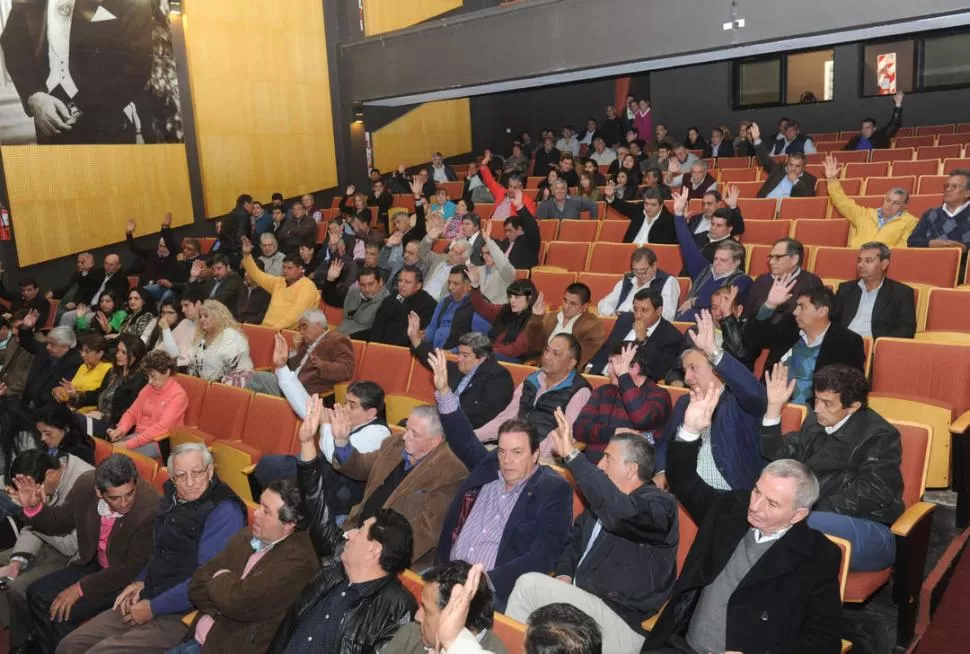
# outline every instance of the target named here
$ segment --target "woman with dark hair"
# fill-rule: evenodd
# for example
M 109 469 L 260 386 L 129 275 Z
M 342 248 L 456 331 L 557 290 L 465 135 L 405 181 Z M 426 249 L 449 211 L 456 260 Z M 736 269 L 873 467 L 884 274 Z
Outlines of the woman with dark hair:
M 633 187 L 634 196 L 636 191 L 636 186 L 640 185 L 641 175 L 639 166 L 635 157 L 631 154 L 628 154 L 623 157 L 619 171 L 625 171 L 628 177 L 629 185 Z
M 508 304 L 495 304 L 488 302 L 479 288 L 480 278 L 479 269 L 468 265 L 468 275 L 473 287 L 471 301 L 474 311 L 493 325 L 488 335 L 492 340 L 494 354 L 498 360 L 520 363 L 529 353 L 526 327 L 532 315 L 532 307 L 536 302 L 538 295 L 536 288 L 531 280 L 525 279 L 513 281 L 507 288 Z
M 100 296 L 97 310 L 92 313 L 91 308 L 82 304 L 77 307 L 74 329 L 76 333 L 81 334 L 89 332 L 105 336 L 118 333 L 128 314 L 121 305 L 115 290 L 106 287 Z
M 367 196 L 361 192 L 354 193 L 355 189 L 353 186 L 349 186 L 340 205 L 341 212 L 349 216 L 360 218 L 368 223 L 371 221 L 371 212 L 367 205 Z
M 162 351 L 153 351 L 146 355 L 141 365 L 148 378 L 148 383 L 139 393 L 134 402 L 122 416 L 116 427 L 105 432 L 109 440 L 119 446 L 158 459 L 161 454 L 155 438 L 184 423 L 185 414 L 188 407 L 188 398 L 185 391 L 175 378 L 177 360 Z
M 474 210 L 474 202 L 469 199 L 459 199 L 456 205 L 453 215 L 448 221 L 445 226 L 445 230 L 441 238 L 454 239 L 460 236 L 462 222 L 463 218 Z
M 585 171 L 579 175 L 579 185 L 577 193 L 578 197 L 585 197 L 594 202 L 601 201 L 603 197 L 602 191 L 595 185 L 595 181 L 591 175 Z
M 300 244 L 298 248 L 298 253 L 305 276 L 311 277 L 316 270 L 321 266 L 322 260 L 323 248 L 318 247 L 316 243 L 312 241 L 307 241 Z
M 79 338 L 79 351 L 83 363 L 70 381 L 62 380 L 60 386 L 53 389 L 53 395 L 58 402 L 66 403 L 70 397 L 70 388 L 79 393 L 91 391 L 98 389 L 111 369 L 111 364 L 103 359 L 106 349 L 106 340 L 98 334 L 89 334 Z
M 147 378 L 140 368 L 141 363 L 147 353 L 147 349 L 141 339 L 127 334 L 118 338 L 114 368 L 105 376 L 98 390 L 79 392 L 70 386 L 66 387 L 70 405 L 77 407 L 94 406 L 95 410 L 75 414 L 75 418 L 88 435 L 104 438 L 109 427 L 116 424 L 124 413 L 131 405 L 147 382 Z
M 81 430 L 69 408 L 60 404 L 50 404 L 37 411 L 35 427 L 39 438 L 50 455 L 57 457 L 70 454 L 90 464 L 94 464 L 94 447 L 87 435 Z
M 180 302 L 174 299 L 166 298 L 159 303 L 159 312 L 158 319 L 154 321 L 153 325 L 147 339 L 146 344 L 149 350 L 159 350 L 166 351 L 163 333 L 166 330 L 172 330 L 181 322 L 182 318 Z
M 141 287 L 135 287 L 130 290 L 127 297 L 128 315 L 116 334 L 107 335 L 106 338 L 113 339 L 126 335 L 133 335 L 139 337 L 147 344 L 154 327 L 155 313 L 155 306 L 154 302 L 147 292 Z
M 699 129 L 695 126 L 690 126 L 687 131 L 687 136 L 684 143 L 685 147 L 689 150 L 699 150 L 703 152 L 707 146 L 705 139 L 701 135 Z

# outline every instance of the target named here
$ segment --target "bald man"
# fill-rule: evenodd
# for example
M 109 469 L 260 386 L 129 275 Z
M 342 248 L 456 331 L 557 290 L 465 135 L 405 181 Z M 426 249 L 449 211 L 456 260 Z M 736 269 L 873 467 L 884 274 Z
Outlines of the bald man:
M 113 290 L 117 297 L 122 301 L 127 295 L 130 285 L 128 280 L 122 268 L 120 255 L 114 254 L 109 254 L 105 256 L 103 268 L 91 268 L 88 276 L 91 281 L 91 294 L 83 303 L 97 307 L 101 294 L 107 289 Z M 63 326 L 73 327 L 77 318 L 76 310 L 72 308 L 61 316 L 59 324 Z M 82 303 L 78 296 L 77 302 Z M 91 262 L 93 267 L 93 256 Z M 80 256 L 78 265 L 80 266 Z

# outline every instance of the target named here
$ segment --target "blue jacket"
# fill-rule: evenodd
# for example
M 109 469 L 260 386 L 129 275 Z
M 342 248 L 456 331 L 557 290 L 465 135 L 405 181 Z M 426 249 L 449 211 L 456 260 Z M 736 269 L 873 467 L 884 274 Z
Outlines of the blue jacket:
M 258 245 L 258 240 L 263 233 L 271 232 L 273 223 L 272 215 L 268 213 L 263 213 L 265 214 L 256 220 L 252 234 L 251 240 Z
M 547 573 L 553 570 L 562 551 L 572 522 L 572 489 L 564 478 L 546 466 L 540 466 L 527 483 L 508 519 L 499 545 L 494 568 L 487 573 L 495 588 L 495 609 L 502 610 L 519 576 L 527 572 Z M 436 553 L 436 564 L 449 562 L 452 547 L 458 536 L 457 524 L 462 507 L 466 501 L 474 501 L 483 486 L 499 478 L 498 450 L 488 451 L 476 436 L 464 413 L 460 409 L 450 413 L 442 413 L 440 417 L 447 442 L 452 451 L 471 472 L 462 483 L 446 513 Z
M 725 387 L 714 413 L 711 428 L 711 439 L 715 462 L 722 476 L 734 490 L 748 490 L 752 489 L 765 463 L 760 454 L 760 432 L 762 420 L 767 407 L 767 391 L 753 373 L 725 351 L 715 370 L 724 381 Z M 665 470 L 668 444 L 676 437 L 678 428 L 682 425 L 689 399 L 689 395 L 683 395 L 677 401 L 662 438 L 656 445 L 656 471 Z
M 467 306 L 471 313 L 470 302 L 470 295 L 466 295 L 460 302 L 456 302 L 447 294 L 443 299 L 439 301 L 430 322 L 425 331 L 425 341 L 433 348 L 443 348 L 453 351 L 457 349 L 457 341 L 460 336 L 469 331 L 475 331 L 487 334 L 491 328 L 490 323 L 476 313 L 472 312 L 470 326 L 458 325 L 457 333 L 452 333 L 456 315 L 458 311 Z
M 713 280 L 713 265 L 708 262 L 694 239 L 686 220 L 681 216 L 675 216 L 674 223 L 681 254 L 685 268 L 692 280 L 692 284 L 689 296 L 695 299 L 693 307 L 687 311 L 679 313 L 675 318 L 679 321 L 693 322 L 701 309 L 711 309 L 711 295 L 717 288 L 731 284 L 738 288 L 738 302 L 743 304 L 748 290 L 752 284 L 751 278 L 744 274 L 743 264 L 735 273 L 721 280 Z

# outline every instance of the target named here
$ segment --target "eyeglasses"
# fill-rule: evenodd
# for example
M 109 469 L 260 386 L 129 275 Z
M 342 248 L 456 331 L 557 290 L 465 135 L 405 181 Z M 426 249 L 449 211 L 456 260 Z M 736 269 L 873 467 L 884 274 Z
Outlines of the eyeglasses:
M 771 261 L 777 261 L 781 259 L 787 257 L 792 255 L 784 254 L 779 255 L 775 254 L 769 254 L 768 256 L 768 260 Z
M 203 478 L 207 473 L 211 465 L 210 463 L 203 468 L 186 472 L 176 472 L 170 476 L 174 483 L 181 485 L 189 484 L 190 485 Z
M 166 315 L 177 315 L 177 313 L 173 310 L 163 310 L 162 309 L 161 314 Z

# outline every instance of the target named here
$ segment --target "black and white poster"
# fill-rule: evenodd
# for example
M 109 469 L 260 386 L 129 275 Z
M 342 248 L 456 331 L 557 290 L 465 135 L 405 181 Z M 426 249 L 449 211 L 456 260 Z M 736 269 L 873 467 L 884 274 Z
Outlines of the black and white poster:
M 168 0 L 0 0 L 0 52 L 3 61 L 0 70 L 0 144 L 104 144 L 183 143 L 183 132 Z

